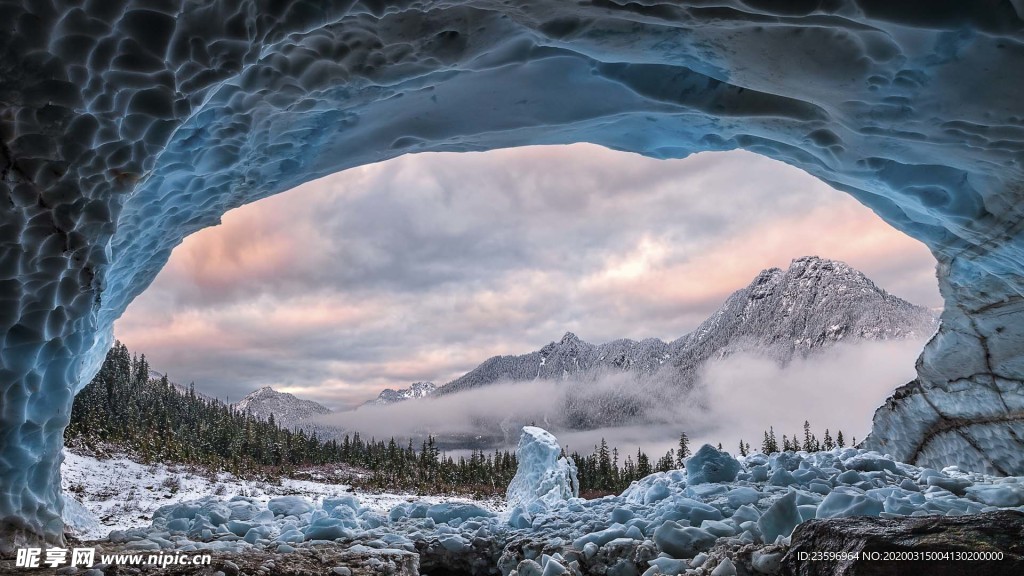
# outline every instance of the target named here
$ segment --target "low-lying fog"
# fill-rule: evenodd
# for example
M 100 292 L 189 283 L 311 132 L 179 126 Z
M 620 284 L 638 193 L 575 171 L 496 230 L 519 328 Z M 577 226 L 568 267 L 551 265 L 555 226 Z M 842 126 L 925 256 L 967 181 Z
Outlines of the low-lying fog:
M 448 396 L 408 401 L 385 406 L 368 406 L 319 418 L 319 422 L 359 433 L 365 438 L 413 438 L 417 445 L 426 434 L 433 434 L 450 453 L 472 446 L 490 449 L 515 446 L 521 425 L 534 423 L 555 432 L 562 444 L 585 455 L 603 438 L 624 455 L 640 448 L 652 456 L 660 456 L 677 444 L 680 432 L 686 431 L 694 448 L 704 442 L 719 443 L 735 454 L 741 437 L 755 449 L 760 446 L 764 431 L 772 425 L 780 442 L 783 434 L 803 436 L 803 422 L 808 419 L 819 440 L 827 427 L 833 436 L 841 429 L 847 441 L 864 438 L 870 428 L 872 415 L 895 388 L 915 378 L 914 363 L 923 346 L 923 339 L 837 345 L 806 359 L 795 359 L 784 367 L 754 354 L 740 353 L 705 364 L 700 383 L 689 391 L 664 379 L 647 378 L 640 380 L 627 373 L 606 374 L 573 381 L 536 381 L 499 383 Z

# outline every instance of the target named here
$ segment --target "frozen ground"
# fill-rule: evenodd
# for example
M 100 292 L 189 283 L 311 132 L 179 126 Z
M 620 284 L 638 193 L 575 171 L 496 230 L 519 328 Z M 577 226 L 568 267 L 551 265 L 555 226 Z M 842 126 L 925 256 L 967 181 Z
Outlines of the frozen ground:
M 262 481 L 240 479 L 229 474 L 205 475 L 190 467 L 141 464 L 123 456 L 107 459 L 102 459 L 65 450 L 65 460 L 62 467 L 62 482 L 67 502 L 65 516 L 73 515 L 78 508 L 72 497 L 88 511 L 92 519 L 79 514 L 73 523 L 76 528 L 75 535 L 81 539 L 105 539 L 112 530 L 124 530 L 149 526 L 157 509 L 163 506 L 214 496 L 227 500 L 235 496 L 244 496 L 265 506 L 272 497 L 299 495 L 316 503 L 326 498 L 356 494 L 364 507 L 377 513 L 386 514 L 397 505 L 413 501 L 435 503 L 469 500 L 443 496 L 416 496 L 407 494 L 354 492 L 348 485 L 283 478 L 279 484 Z M 489 510 L 498 511 L 504 509 L 504 501 L 490 500 L 476 503 Z
M 1024 510 L 1024 478 L 990 476 L 949 467 L 941 470 L 906 465 L 876 452 L 847 448 L 815 453 L 791 452 L 735 458 L 706 444 L 686 462 L 686 469 L 654 474 L 635 483 L 620 495 L 593 500 L 578 499 L 574 465 L 559 456 L 558 441 L 543 429 L 526 427 L 517 452 L 520 468 L 508 492 L 509 510 L 452 499 L 348 493 L 345 486 L 288 481 L 277 487 L 222 478 L 215 482 L 159 467 L 149 468 L 125 460 L 103 461 L 70 455 L 68 484 L 84 483 L 87 506 L 103 514 L 108 527 L 124 527 L 110 534 L 111 542 L 129 552 L 206 550 L 239 555 L 254 551 L 288 554 L 325 544 L 374 555 L 419 553 L 421 563 L 451 563 L 466 559 L 504 576 L 539 574 L 705 574 L 735 576 L 736 550 L 746 549 L 753 573 L 775 574 L 795 526 L 807 519 L 849 517 L 955 516 L 1006 509 Z M 178 479 L 182 486 L 172 495 L 164 486 L 168 478 Z

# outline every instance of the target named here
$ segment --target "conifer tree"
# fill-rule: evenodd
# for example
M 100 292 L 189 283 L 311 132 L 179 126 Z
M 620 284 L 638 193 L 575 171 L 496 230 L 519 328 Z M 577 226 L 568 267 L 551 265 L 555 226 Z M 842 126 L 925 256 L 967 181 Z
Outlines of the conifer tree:
M 678 447 L 676 454 L 678 468 L 682 469 L 685 465 L 685 461 L 690 455 L 689 440 L 687 435 L 684 430 L 680 435 Z
M 779 446 L 772 426 L 769 431 L 765 431 L 762 446 L 762 453 L 769 455 L 779 451 Z
M 639 449 L 638 448 L 637 465 L 637 472 L 638 478 L 643 478 L 649 475 L 653 472 L 648 456 Z

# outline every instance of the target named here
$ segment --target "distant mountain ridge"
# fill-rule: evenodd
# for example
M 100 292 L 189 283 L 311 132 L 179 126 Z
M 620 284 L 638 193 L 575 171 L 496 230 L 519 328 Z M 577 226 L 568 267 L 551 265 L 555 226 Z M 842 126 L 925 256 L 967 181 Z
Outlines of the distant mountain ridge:
M 312 417 L 332 413 L 330 409 L 316 402 L 299 398 L 289 393 L 277 391 L 267 385 L 251 393 L 232 405 L 236 411 L 246 411 L 258 418 L 266 420 L 272 415 L 277 423 L 290 427 L 294 426 L 302 420 Z
M 415 382 L 408 388 L 401 389 L 397 390 L 389 388 L 382 391 L 377 398 L 366 402 L 367 405 L 386 405 L 410 399 L 422 398 L 430 395 L 436 391 L 438 386 L 432 382 Z
M 464 375 L 437 389 L 433 395 L 446 395 L 498 382 L 543 379 L 557 380 L 597 372 L 629 372 L 638 376 L 658 374 L 685 386 L 692 384 L 701 365 L 708 360 L 744 351 L 754 351 L 784 364 L 841 341 L 858 340 L 884 340 L 925 337 L 933 333 L 937 326 L 937 318 L 931 311 L 891 295 L 876 285 L 862 273 L 842 262 L 810 256 L 793 260 L 788 269 L 771 268 L 763 271 L 746 287 L 734 292 L 716 312 L 690 333 L 669 343 L 653 338 L 640 341 L 621 339 L 598 345 L 585 342 L 569 331 L 560 340 L 528 354 L 492 357 Z

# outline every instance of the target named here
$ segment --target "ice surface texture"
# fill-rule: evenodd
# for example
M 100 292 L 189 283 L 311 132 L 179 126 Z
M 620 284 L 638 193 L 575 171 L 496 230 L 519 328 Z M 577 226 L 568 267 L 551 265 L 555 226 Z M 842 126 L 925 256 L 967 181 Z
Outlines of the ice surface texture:
M 506 499 L 511 513 L 510 524 L 516 527 L 528 527 L 536 514 L 549 511 L 563 505 L 567 500 L 578 496 L 579 488 L 575 463 L 571 459 L 561 456 L 561 449 L 556 438 L 548 432 L 538 427 L 526 426 L 523 430 L 516 452 L 518 465 L 516 474 L 507 488 Z
M 946 303 L 942 328 L 922 354 L 917 381 L 899 390 L 879 412 L 866 445 L 918 463 L 951 463 L 997 472 L 1023 472 L 1024 242 L 1022 238 L 1024 125 L 1023 35 L 1020 2 L 830 2 L 694 1 L 683 7 L 671 3 L 456 0 L 446 3 L 235 0 L 179 3 L 156 0 L 0 0 L 0 334 L 0 523 L 6 531 L 61 540 L 60 441 L 75 391 L 93 376 L 111 340 L 111 324 L 150 282 L 184 236 L 217 222 L 223 212 L 326 174 L 412 152 L 473 150 L 586 141 L 662 159 L 705 150 L 746 149 L 792 164 L 854 196 L 891 224 L 928 245 L 939 260 L 938 278 Z
M 471 556 L 480 573 L 496 566 L 503 574 L 515 568 L 523 575 L 578 573 L 638 574 L 637 567 L 654 566 L 668 575 L 707 561 L 709 549 L 788 540 L 797 525 L 809 519 L 864 515 L 886 518 L 973 514 L 1024 505 L 1024 477 L 1001 477 L 961 471 L 952 466 L 941 471 L 899 463 L 876 452 L 847 448 L 814 453 L 794 452 L 769 456 L 757 454 L 737 459 L 706 446 L 687 462 L 687 468 L 721 468 L 730 472 L 694 484 L 690 469 L 656 473 L 632 484 L 623 494 L 588 500 L 572 497 L 571 482 L 566 482 L 567 461 L 558 458 L 558 442 L 542 429 L 528 428 L 522 439 L 519 479 L 509 497 L 519 504 L 507 513 L 496 514 L 472 502 L 400 502 L 384 515 L 363 504 L 355 495 L 326 495 L 313 500 L 291 495 L 265 501 L 241 496 L 180 501 L 156 509 L 150 527 L 111 531 L 110 538 L 132 550 L 192 551 L 206 549 L 244 553 L 255 548 L 286 552 L 338 539 L 347 546 L 381 550 L 400 549 L 418 553 L 425 566 L 435 554 Z M 782 554 L 768 552 L 761 566 L 777 563 Z M 711 574 L 734 573 L 719 561 Z M 534 513 L 527 519 L 521 506 L 525 503 Z M 766 478 L 787 479 L 784 485 Z

